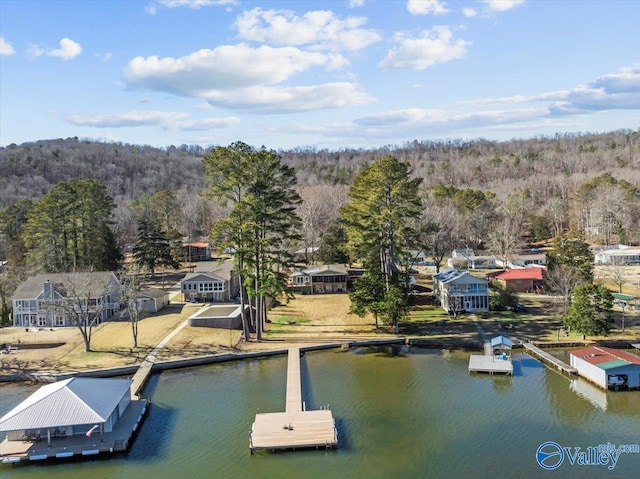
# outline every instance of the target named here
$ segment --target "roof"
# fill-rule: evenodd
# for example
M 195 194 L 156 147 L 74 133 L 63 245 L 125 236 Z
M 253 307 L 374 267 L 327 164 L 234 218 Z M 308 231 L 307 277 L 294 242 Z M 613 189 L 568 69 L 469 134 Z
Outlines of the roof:
M 515 280 L 543 280 L 543 270 L 540 268 L 518 268 L 516 269 L 509 269 L 495 276 L 495 279 L 506 281 Z
M 210 244 L 206 242 L 183 242 L 181 247 L 190 247 L 188 246 L 199 248 L 209 248 Z
M 197 262 L 194 271 L 196 273 L 216 273 L 216 277 L 217 276 L 226 280 L 230 280 L 234 264 L 233 260 L 227 259 L 223 261 L 203 261 Z
M 156 298 L 161 298 L 169 294 L 169 292 L 159 288 L 151 288 L 140 291 L 140 295 L 142 297 Z
M 592 346 L 573 350 L 570 354 L 598 367 L 605 370 L 633 364 L 640 366 L 640 356 L 624 351 L 611 348 Z
M 303 255 L 301 254 L 313 253 L 317 252 L 319 249 L 319 247 L 307 247 L 295 251 L 294 254 Z
M 433 276 L 433 278 L 444 284 L 461 282 L 467 284 L 478 284 L 480 283 L 485 284 L 488 282 L 486 280 L 472 275 L 468 272 L 452 268 L 441 272 Z
M 613 298 L 617 300 L 629 301 L 634 299 L 635 297 L 632 295 L 627 294 L 623 293 L 612 293 Z
M 125 395 L 129 393 L 132 380 L 128 379 L 110 379 L 76 377 L 43 386 L 0 419 L 0 431 L 13 431 L 29 429 L 62 427 L 74 425 L 104 423 L 109 417 Z
M 12 297 L 14 299 L 31 299 L 35 298 L 43 291 L 45 282 L 53 283 L 56 291 L 63 293 L 65 285 L 71 283 L 80 285 L 87 285 L 95 297 L 100 296 L 104 293 L 105 287 L 113 280 L 117 280 L 114 273 L 110 272 L 63 273 L 40 274 L 30 277 L 19 285 Z
M 197 272 L 193 273 L 188 273 L 180 282 L 195 281 L 209 281 L 213 280 L 223 282 L 229 280 L 214 272 Z
M 501 335 L 491 339 L 491 346 L 494 347 L 500 345 L 504 345 L 509 347 L 510 348 L 512 347 L 512 343 L 510 339 L 504 336 Z
M 345 266 L 340 264 L 330 264 L 326 265 L 313 266 L 302 270 L 297 270 L 292 273 L 292 276 L 297 276 L 303 274 L 312 276 L 322 274 L 337 274 L 348 275 L 347 270 Z

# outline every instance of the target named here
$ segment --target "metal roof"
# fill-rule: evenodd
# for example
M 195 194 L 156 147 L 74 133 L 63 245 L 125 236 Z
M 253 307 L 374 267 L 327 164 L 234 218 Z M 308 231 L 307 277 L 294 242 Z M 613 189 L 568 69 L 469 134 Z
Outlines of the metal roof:
M 457 282 L 462 279 L 465 279 L 464 284 L 485 284 L 488 282 L 484 279 L 482 279 L 472 275 L 466 271 L 464 271 L 452 268 L 441 272 L 433 276 L 434 279 L 444 284 L 452 283 L 453 282 Z
M 130 388 L 133 381 L 128 379 L 111 379 L 76 377 L 43 386 L 0 419 L 0 431 L 12 431 L 32 429 L 63 427 L 75 425 L 104 423 L 112 413 L 126 394 L 130 394 Z
M 631 364 L 640 365 L 640 356 L 624 351 L 611 348 L 594 346 L 585 347 L 570 352 L 571 355 L 579 358 L 602 369 L 610 369 Z
M 510 339 L 504 336 L 501 335 L 491 339 L 491 346 L 494 347 L 500 345 L 504 345 L 510 348 L 512 347 L 512 343 Z

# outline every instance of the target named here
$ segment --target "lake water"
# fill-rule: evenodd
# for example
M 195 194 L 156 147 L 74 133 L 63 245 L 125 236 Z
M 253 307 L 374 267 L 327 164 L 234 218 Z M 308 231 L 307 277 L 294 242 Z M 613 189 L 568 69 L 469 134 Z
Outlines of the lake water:
M 422 349 L 380 348 L 347 351 L 337 350 L 307 353 L 302 363 L 303 393 L 309 410 L 329 404 L 339 428 L 339 449 L 249 454 L 249 432 L 256 412 L 284 411 L 287 356 L 230 363 L 165 372 L 152 378 L 145 392 L 152 400 L 152 407 L 129 453 L 75 462 L 0 466 L 1 479 L 20 478 L 106 478 L 167 479 L 216 478 L 476 478 L 583 477 L 596 478 L 639 477 L 640 454 L 621 454 L 613 471 L 604 466 L 570 465 L 568 458 L 556 471 L 544 471 L 535 460 L 539 445 L 551 440 L 565 447 L 582 448 L 607 444 L 640 444 L 640 392 L 602 392 L 582 381 L 574 382 L 523 354 L 514 354 L 515 377 L 493 376 L 467 373 L 469 353 Z M 29 385 L 0 385 L 0 417 L 37 388 Z

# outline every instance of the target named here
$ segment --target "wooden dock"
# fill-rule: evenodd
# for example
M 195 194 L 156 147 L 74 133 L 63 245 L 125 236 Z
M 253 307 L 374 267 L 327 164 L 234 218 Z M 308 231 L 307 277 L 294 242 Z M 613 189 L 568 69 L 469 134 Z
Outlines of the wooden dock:
M 326 409 L 307 411 L 302 398 L 300 366 L 300 348 L 290 348 L 288 352 L 288 362 L 285 412 L 256 414 L 250 436 L 250 452 L 257 450 L 291 449 L 302 448 L 332 448 L 337 446 L 338 441 L 334 418 L 330 410 Z
M 468 368 L 469 372 L 485 372 L 490 374 L 499 373 L 510 375 L 513 375 L 513 366 L 511 358 L 503 359 L 496 357 L 492 354 L 487 354 L 483 355 L 471 355 Z
M 562 372 L 570 374 L 578 374 L 577 370 L 556 357 L 544 351 L 533 344 L 529 342 L 523 342 L 522 345 L 527 352 L 531 355 L 535 357 L 545 364 L 549 365 L 554 367 Z
M 510 354 L 505 360 L 501 356 L 496 356 L 493 350 L 491 343 L 482 330 L 480 325 L 476 322 L 476 325 L 481 333 L 481 335 L 484 340 L 483 344 L 484 354 L 482 355 L 471 355 L 469 360 L 468 371 L 471 372 L 485 372 L 491 374 L 498 373 L 510 375 L 513 375 L 513 366 Z

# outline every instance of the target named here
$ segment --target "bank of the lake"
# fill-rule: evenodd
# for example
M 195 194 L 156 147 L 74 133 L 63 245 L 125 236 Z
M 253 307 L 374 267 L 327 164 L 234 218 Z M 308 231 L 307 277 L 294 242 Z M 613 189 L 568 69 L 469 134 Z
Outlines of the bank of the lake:
M 44 478 L 124 477 L 149 478 L 263 477 L 340 478 L 538 477 L 547 473 L 536 463 L 536 450 L 543 442 L 554 441 L 564 446 L 585 448 L 609 442 L 616 444 L 640 444 L 640 392 L 596 392 L 607 399 L 604 406 L 572 387 L 571 379 L 554 372 L 528 356 L 515 353 L 515 377 L 492 376 L 467 373 L 469 352 L 396 347 L 308 352 L 303 362 L 304 395 L 309 408 L 330 405 L 339 427 L 340 447 L 334 451 L 298 451 L 291 453 L 249 454 L 248 436 L 256 411 L 282 411 L 286 378 L 286 356 L 278 356 L 170 371 L 153 376 L 145 392 L 154 404 L 129 454 L 81 462 L 26 465 L 2 468 L 2 479 L 33 477 L 34 471 Z M 558 477 L 632 477 L 640 468 L 640 454 L 623 454 L 612 472 L 604 466 L 571 466 L 567 460 L 554 474 Z M 0 414 L 4 414 L 38 386 L 24 385 L 0 385 Z

